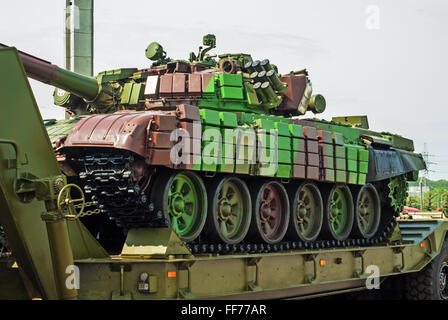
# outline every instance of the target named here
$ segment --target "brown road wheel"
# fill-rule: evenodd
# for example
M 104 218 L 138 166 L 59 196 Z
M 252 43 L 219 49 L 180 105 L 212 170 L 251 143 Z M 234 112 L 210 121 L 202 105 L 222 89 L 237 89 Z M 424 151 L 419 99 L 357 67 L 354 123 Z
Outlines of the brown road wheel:
M 375 235 L 379 228 L 381 217 L 381 208 L 380 201 L 378 193 L 376 189 L 372 184 L 368 183 L 363 186 L 356 191 L 357 196 L 355 204 L 355 220 L 353 230 L 354 235 L 358 237 L 362 237 L 368 239 L 372 238 Z
M 207 220 L 204 231 L 210 240 L 221 241 L 230 244 L 236 244 L 242 241 L 247 234 L 250 225 L 252 208 L 250 194 L 245 182 L 238 178 L 234 177 L 225 177 L 220 179 L 216 179 L 207 185 L 208 197 L 208 213 Z
M 290 199 L 290 219 L 287 234 L 289 239 L 295 241 L 299 240 L 304 241 L 313 241 L 317 239 L 321 230 L 323 221 L 323 200 L 319 189 L 315 183 L 305 181 L 299 185 L 293 184 L 288 188 Z
M 253 203 L 252 218 L 250 232 L 251 237 L 255 240 L 260 240 L 270 244 L 278 243 L 282 240 L 286 233 L 289 220 L 289 202 L 286 190 L 281 183 L 274 181 L 267 181 L 260 185 L 254 184 L 251 189 L 252 203 Z
M 350 189 L 344 184 L 336 184 L 324 191 L 324 219 L 322 229 L 322 237 L 327 239 L 342 240 L 346 240 L 351 233 L 354 221 L 354 211 L 353 198 Z

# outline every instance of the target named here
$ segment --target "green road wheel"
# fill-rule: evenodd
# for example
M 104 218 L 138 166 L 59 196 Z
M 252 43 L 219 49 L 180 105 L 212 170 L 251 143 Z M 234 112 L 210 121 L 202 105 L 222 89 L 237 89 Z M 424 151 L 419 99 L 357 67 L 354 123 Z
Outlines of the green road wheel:
M 207 185 L 209 204 L 207 222 L 204 230 L 209 240 L 222 241 L 229 244 L 236 244 L 242 241 L 247 234 L 250 225 L 251 217 L 251 203 L 250 194 L 245 182 L 235 177 L 225 177 Z
M 352 195 L 349 188 L 344 184 L 336 184 L 325 193 L 324 200 L 325 201 L 324 206 L 325 209 L 324 220 L 322 228 L 322 235 L 324 238 L 338 240 L 344 240 L 348 238 L 352 230 L 354 219 L 354 208 Z
M 304 182 L 297 186 L 293 184 L 288 188 L 290 199 L 290 219 L 287 234 L 289 239 L 295 241 L 299 240 L 304 241 L 313 241 L 317 239 L 321 230 L 323 221 L 323 202 L 321 194 L 318 187 L 313 182 Z
M 252 213 L 252 218 L 250 230 L 250 234 L 253 239 L 263 241 L 269 244 L 279 243 L 285 235 L 287 231 L 289 220 L 289 200 L 286 190 L 281 183 L 274 181 L 268 181 L 260 185 L 260 183 L 254 183 L 251 188 L 251 194 L 253 206 Z
M 369 183 L 361 187 L 357 193 L 357 199 L 355 205 L 355 220 L 354 227 L 353 231 L 356 236 L 361 237 L 368 239 L 372 238 L 375 235 L 379 228 L 381 217 L 381 210 L 380 201 L 378 193 L 376 189 L 373 185 Z
M 184 171 L 171 173 L 162 172 L 155 182 L 151 193 L 151 197 L 157 208 L 162 208 L 164 216 L 178 236 L 184 241 L 188 242 L 193 240 L 199 236 L 205 224 L 207 213 L 207 202 L 205 186 L 200 177 L 192 172 Z M 161 189 L 163 191 L 161 196 L 160 194 Z

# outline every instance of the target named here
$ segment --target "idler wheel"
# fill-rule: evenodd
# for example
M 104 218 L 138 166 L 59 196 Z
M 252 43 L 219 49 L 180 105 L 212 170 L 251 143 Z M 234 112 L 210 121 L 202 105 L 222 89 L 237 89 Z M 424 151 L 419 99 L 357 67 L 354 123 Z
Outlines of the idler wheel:
M 286 191 L 282 184 L 275 181 L 267 181 L 260 185 L 255 183 L 251 189 L 251 194 L 253 206 L 252 213 L 252 218 L 250 232 L 252 238 L 256 240 L 260 240 L 270 244 L 278 243 L 282 240 L 286 233 L 289 221 L 289 199 Z
M 188 171 L 170 173 L 162 172 L 152 187 L 151 198 L 155 205 L 156 210 L 161 209 L 165 218 L 173 229 L 182 240 L 188 242 L 197 238 L 203 229 L 207 215 L 207 199 L 205 186 L 201 178 L 195 173 Z
M 368 239 L 372 238 L 375 235 L 379 228 L 381 217 L 381 208 L 380 201 L 378 193 L 376 189 L 372 184 L 368 183 L 361 187 L 356 194 L 357 194 L 357 197 L 355 205 L 355 221 L 353 231 L 355 236 L 362 237 Z
M 321 194 L 315 183 L 309 182 L 304 182 L 299 185 L 293 185 L 289 188 L 290 202 L 290 219 L 287 234 L 289 239 L 295 241 L 313 241 L 317 239 L 321 230 L 323 221 L 323 202 Z
M 354 221 L 354 208 L 352 195 L 349 188 L 344 184 L 335 184 L 325 192 L 324 199 L 324 219 L 322 229 L 322 236 L 327 239 L 341 240 L 346 240 L 351 233 Z
M 208 193 L 208 199 L 209 201 L 207 222 L 204 230 L 210 240 L 222 241 L 228 244 L 236 244 L 242 241 L 245 237 L 249 229 L 251 218 L 251 212 L 252 208 L 249 190 L 244 181 L 234 177 L 225 177 L 207 185 Z

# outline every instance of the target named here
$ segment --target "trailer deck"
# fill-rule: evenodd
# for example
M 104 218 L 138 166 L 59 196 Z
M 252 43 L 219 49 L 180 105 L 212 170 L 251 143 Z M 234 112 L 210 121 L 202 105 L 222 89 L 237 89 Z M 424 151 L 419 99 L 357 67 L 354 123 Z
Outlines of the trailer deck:
M 168 248 L 173 242 L 134 247 L 134 253 L 124 252 L 123 256 L 118 256 L 108 259 L 74 259 L 80 271 L 80 280 L 79 299 L 86 299 L 267 299 L 309 297 L 364 289 L 376 279 L 419 271 L 435 258 L 440 251 L 448 229 L 448 219 L 429 219 L 409 220 L 401 219 L 391 236 L 395 237 L 398 233 L 405 234 L 403 240 L 394 244 L 384 244 L 367 247 L 356 246 L 343 248 L 290 250 L 276 253 L 222 254 L 150 254 L 163 247 Z M 420 228 L 426 230 L 423 226 L 431 229 L 429 233 L 422 232 L 420 239 L 415 236 L 410 243 L 408 230 Z M 145 281 L 140 280 L 142 274 L 148 274 Z

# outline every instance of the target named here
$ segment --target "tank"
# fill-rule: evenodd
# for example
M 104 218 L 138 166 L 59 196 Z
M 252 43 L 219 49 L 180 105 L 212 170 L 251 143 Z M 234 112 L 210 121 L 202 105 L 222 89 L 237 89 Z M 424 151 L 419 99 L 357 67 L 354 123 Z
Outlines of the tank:
M 146 49 L 146 56 L 151 62 L 151 67 L 120 69 L 102 72 L 95 77 L 87 77 L 63 69 L 24 53 L 19 53 L 28 76 L 57 87 L 54 94 L 55 103 L 67 109 L 72 118 L 61 122 L 51 120 L 46 123 L 60 167 L 70 182 L 82 187 L 91 206 L 102 214 L 87 215 L 81 220 L 109 252 L 121 248 L 128 230 L 170 226 L 194 253 L 216 252 L 220 253 L 276 251 L 303 246 L 313 248 L 353 245 L 371 245 L 381 243 L 396 223 L 407 196 L 407 181 L 415 181 L 425 164 L 421 155 L 414 152 L 413 141 L 396 134 L 369 130 L 367 116 L 342 116 L 327 120 L 306 117 L 308 113 L 321 114 L 326 108 L 325 97 L 314 93 L 307 69 L 280 74 L 278 68 L 267 59 L 254 60 L 249 53 L 209 55 L 216 46 L 215 35 L 204 35 L 202 46 L 186 60 L 170 59 L 161 45 L 153 41 Z

